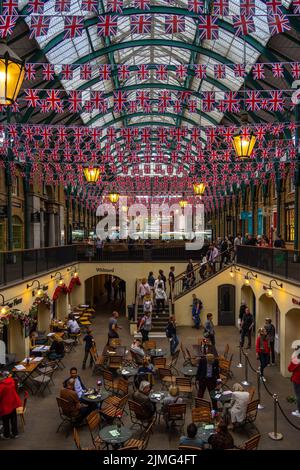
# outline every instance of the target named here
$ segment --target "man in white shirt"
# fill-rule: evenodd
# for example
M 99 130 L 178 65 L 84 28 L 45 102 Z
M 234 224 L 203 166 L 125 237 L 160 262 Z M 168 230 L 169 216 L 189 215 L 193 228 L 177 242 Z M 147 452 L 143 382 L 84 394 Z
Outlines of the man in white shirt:
M 78 333 L 80 332 L 80 328 L 78 324 L 73 315 L 69 315 L 69 319 L 67 325 L 68 331 L 72 334 Z
M 234 240 L 234 262 L 236 259 L 237 251 L 237 247 L 242 245 L 242 241 L 241 234 L 237 234 L 237 235 Z
M 87 390 L 80 377 L 78 374 L 77 368 L 76 367 L 72 367 L 70 370 L 70 376 L 64 383 L 64 387 L 66 383 L 70 378 L 74 379 L 74 389 L 80 401 L 81 397 L 82 399 L 83 393 Z

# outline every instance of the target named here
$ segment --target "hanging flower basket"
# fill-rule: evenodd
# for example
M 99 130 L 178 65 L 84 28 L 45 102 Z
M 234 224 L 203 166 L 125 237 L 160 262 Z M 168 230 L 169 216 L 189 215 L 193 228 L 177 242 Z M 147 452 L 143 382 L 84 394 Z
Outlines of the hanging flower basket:
M 65 283 L 64 285 L 58 286 L 57 286 L 53 294 L 53 298 L 52 296 L 53 301 L 57 300 L 60 294 L 65 294 L 66 296 L 69 292 L 69 290 Z
M 22 324 L 22 326 L 31 326 L 35 323 L 36 319 L 36 316 L 29 311 L 28 315 L 24 312 L 18 309 L 11 309 L 5 316 L 1 317 L 0 318 L 0 324 L 3 325 L 8 325 L 11 318 L 12 319 L 19 320 Z
M 81 286 L 81 282 L 79 278 L 80 277 L 72 277 L 70 281 L 69 287 L 68 288 L 70 294 L 71 292 L 75 286 Z
M 42 302 L 49 310 L 51 306 L 51 300 L 48 294 L 49 293 L 44 292 L 41 296 L 36 297 L 29 312 L 33 311 L 32 312 L 32 314 L 36 314 L 37 316 L 38 308 L 38 304 L 39 306 Z

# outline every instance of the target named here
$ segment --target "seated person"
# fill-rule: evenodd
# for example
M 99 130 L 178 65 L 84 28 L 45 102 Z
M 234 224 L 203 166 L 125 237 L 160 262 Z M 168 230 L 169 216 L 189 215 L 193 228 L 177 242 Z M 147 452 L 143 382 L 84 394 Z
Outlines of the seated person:
M 134 340 L 130 348 L 131 351 L 136 354 L 142 357 L 143 359 L 145 356 L 145 352 L 143 348 L 142 347 L 142 343 L 140 339 L 134 339 Z
M 151 387 L 150 383 L 146 381 L 142 381 L 139 386 L 139 390 L 134 392 L 132 396 L 132 399 L 137 403 L 141 405 L 143 411 L 141 412 L 144 413 L 140 416 L 137 415 L 137 419 L 145 420 L 149 420 L 149 422 L 154 415 L 156 410 L 155 404 L 150 401 L 149 395 L 151 388 Z
M 79 375 L 76 367 L 72 367 L 70 370 L 70 377 L 64 381 L 63 386 L 66 388 L 68 380 L 71 378 L 74 379 L 75 383 L 74 384 L 74 389 L 79 399 L 80 400 L 85 392 L 87 391 L 87 389 L 83 383 Z
M 162 409 L 167 411 L 167 409 L 168 405 L 178 403 L 176 404 L 180 404 L 183 403 L 183 399 L 180 397 L 179 396 L 179 387 L 175 385 L 172 385 L 169 387 L 168 394 L 163 400 L 162 405 Z
M 70 314 L 69 317 L 69 319 L 67 323 L 67 328 L 69 333 L 71 334 L 75 334 L 80 333 L 80 328 L 74 316 L 75 315 Z
M 140 383 L 144 380 L 149 381 L 152 386 L 153 382 L 153 378 L 154 368 L 153 364 L 151 364 L 150 360 L 148 357 L 144 357 L 142 365 L 139 367 L 137 373 L 134 378 L 134 384 L 137 390 L 139 387 Z
M 208 444 L 210 445 L 213 450 L 223 450 L 230 449 L 234 448 L 234 443 L 232 435 L 229 432 L 226 423 L 222 421 L 220 421 L 218 425 L 215 433 L 211 435 L 208 439 Z
M 244 390 L 244 388 L 239 383 L 235 383 L 232 388 L 233 394 L 232 392 L 231 406 L 230 410 L 231 420 L 233 428 L 239 423 L 244 422 L 246 415 L 247 406 L 249 402 L 249 398 L 250 396 L 248 392 Z
M 187 436 L 181 436 L 180 439 L 180 445 L 183 445 L 196 447 L 203 448 L 204 444 L 204 442 L 199 438 L 197 436 L 198 429 L 195 423 L 190 423 L 187 427 Z
M 64 345 L 63 341 L 61 337 L 55 334 L 53 338 L 53 342 L 52 343 L 49 351 L 47 355 L 48 358 L 52 360 L 61 359 L 64 357 L 65 353 Z
M 60 397 L 69 403 L 64 405 L 66 406 L 62 406 L 63 413 L 68 417 L 77 418 L 79 422 L 86 417 L 91 411 L 89 407 L 81 404 L 77 395 L 74 389 L 75 380 L 71 378 L 67 382 L 65 388 L 61 389 L 60 393 Z
M 29 339 L 29 343 L 30 353 L 31 351 L 36 345 L 36 340 L 38 336 L 37 332 L 36 331 L 32 331 L 30 334 Z

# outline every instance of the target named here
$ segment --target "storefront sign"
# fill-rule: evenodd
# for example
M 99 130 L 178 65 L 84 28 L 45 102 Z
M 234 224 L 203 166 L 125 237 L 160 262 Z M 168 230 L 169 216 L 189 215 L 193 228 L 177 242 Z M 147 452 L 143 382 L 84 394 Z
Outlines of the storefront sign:
M 11 308 L 22 303 L 23 299 L 21 298 L 17 298 L 13 299 L 11 302 L 10 301 L 7 305 Z
M 107 273 L 112 272 L 112 273 L 114 272 L 114 268 L 110 269 L 104 268 L 96 268 L 96 272 L 103 272 Z

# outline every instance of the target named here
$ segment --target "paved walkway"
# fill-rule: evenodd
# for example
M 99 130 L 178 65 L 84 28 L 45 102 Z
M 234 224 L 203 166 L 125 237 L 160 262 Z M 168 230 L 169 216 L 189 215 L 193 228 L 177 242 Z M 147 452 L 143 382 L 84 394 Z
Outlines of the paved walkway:
M 55 386 L 52 385 L 52 393 L 45 392 L 45 397 L 36 397 L 30 395 L 26 415 L 25 433 L 21 433 L 19 440 L 0 441 L 0 450 L 9 449 L 75 449 L 71 433 L 66 438 L 64 430 L 55 433 L 60 420 L 55 398 L 59 393 L 63 380 L 68 377 L 68 369 L 72 366 L 78 367 L 81 378 L 87 387 L 95 387 L 98 376 L 92 376 L 90 368 L 82 371 L 81 366 L 83 354 L 83 346 L 78 346 L 76 350 L 67 355 L 64 361 L 66 366 L 65 370 L 57 372 L 54 376 Z M 273 431 L 273 407 L 272 400 L 262 387 L 262 402 L 265 408 L 258 412 L 256 426 L 262 436 L 259 448 L 276 450 L 289 449 L 300 449 L 300 433 L 287 423 L 279 411 L 278 430 L 284 437 L 282 441 L 272 441 L 268 436 L 268 432 Z M 267 385 L 272 392 L 278 393 L 280 402 L 293 423 L 300 427 L 300 419 L 294 417 L 289 414 L 296 407 L 286 402 L 286 397 L 293 394 L 292 386 L 290 380 L 281 376 L 277 367 L 268 367 L 266 371 Z M 216 327 L 216 344 L 219 352 L 223 351 L 227 342 L 230 346 L 230 353 L 234 353 L 232 369 L 235 377 L 228 384 L 243 380 L 244 369 L 235 368 L 238 361 L 238 330 L 233 327 Z M 179 434 L 175 431 L 166 431 L 164 423 L 155 425 L 154 434 L 150 437 L 149 449 L 177 449 Z M 100 308 L 93 322 L 93 333 L 95 337 L 98 349 L 101 350 L 107 339 L 107 325 L 112 306 L 107 306 Z M 182 327 L 178 329 L 179 339 L 188 347 L 196 343 L 200 332 L 190 327 Z M 246 429 L 233 433 L 235 444 L 239 445 L 249 437 L 257 432 L 255 427 L 248 425 Z M 132 339 L 129 334 L 129 325 L 127 320 L 123 315 L 118 322 L 124 328 L 121 332 L 122 344 L 130 346 Z M 83 447 L 91 445 L 90 437 L 86 426 L 79 429 Z M 169 349 L 167 338 L 156 340 L 159 347 Z M 250 350 L 249 355 L 252 364 L 256 367 L 257 363 L 254 350 Z M 250 370 L 248 378 L 256 388 L 256 377 Z M 190 422 L 190 406 L 187 407 L 186 425 Z M 180 354 L 179 363 L 179 369 L 182 364 L 182 358 Z M 129 417 L 125 416 L 125 423 L 130 423 Z M 155 388 L 159 388 L 159 384 L 155 384 Z

